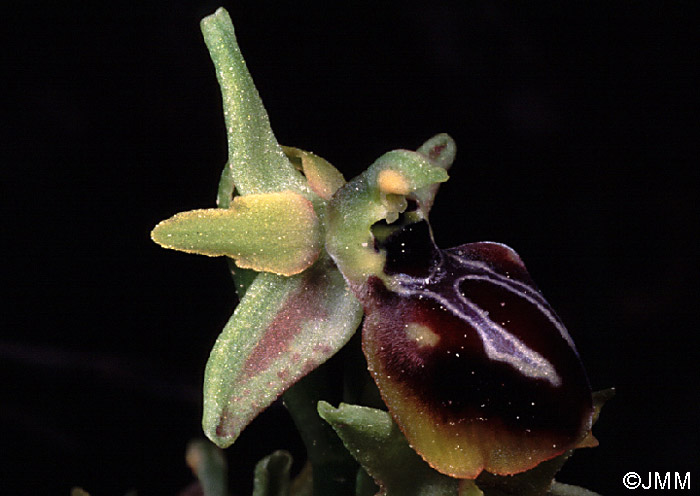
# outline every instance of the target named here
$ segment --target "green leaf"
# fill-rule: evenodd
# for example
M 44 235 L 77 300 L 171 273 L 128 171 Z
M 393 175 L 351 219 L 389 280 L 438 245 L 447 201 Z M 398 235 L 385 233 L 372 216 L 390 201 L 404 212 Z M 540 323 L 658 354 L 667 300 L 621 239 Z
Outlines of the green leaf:
M 600 496 L 599 494 L 581 487 L 560 483 L 555 481 L 547 494 L 550 496 Z
M 410 446 L 388 413 L 381 410 L 355 405 L 341 404 L 337 409 L 323 401 L 318 404 L 319 414 L 334 428 L 346 447 L 381 488 L 380 494 L 388 496 L 455 496 L 459 494 L 459 481 L 439 473 L 431 468 Z
M 255 467 L 253 496 L 289 496 L 290 492 L 290 471 L 292 463 L 292 456 L 287 452 L 279 449 L 258 462 Z
M 163 247 L 211 256 L 227 256 L 235 259 L 239 267 L 285 275 L 297 274 L 310 266 L 318 257 L 321 245 L 321 238 L 319 222 L 311 202 L 298 194 L 289 192 L 257 194 L 236 197 L 229 209 L 205 209 L 182 212 L 158 224 L 152 232 L 152 239 Z
M 232 444 L 246 426 L 289 387 L 337 352 L 349 339 L 358 327 L 362 314 L 360 304 L 347 288 L 341 275 L 327 258 L 323 258 L 303 273 L 289 278 L 262 272 L 250 286 L 213 348 L 205 372 L 203 427 L 206 435 L 219 446 L 226 447 Z
M 201 439 L 189 442 L 186 451 L 186 460 L 187 464 L 195 474 L 200 483 L 204 496 L 227 496 L 227 464 L 224 456 L 220 449 L 207 440 Z
M 215 67 L 217 79 L 221 88 L 228 142 L 229 158 L 222 183 L 228 184 L 232 189 L 233 183 L 241 195 L 289 190 L 308 195 L 310 191 L 302 176 L 291 164 L 284 154 L 271 129 L 268 116 L 239 49 L 230 17 L 225 9 L 219 8 L 215 13 L 201 20 L 201 29 Z

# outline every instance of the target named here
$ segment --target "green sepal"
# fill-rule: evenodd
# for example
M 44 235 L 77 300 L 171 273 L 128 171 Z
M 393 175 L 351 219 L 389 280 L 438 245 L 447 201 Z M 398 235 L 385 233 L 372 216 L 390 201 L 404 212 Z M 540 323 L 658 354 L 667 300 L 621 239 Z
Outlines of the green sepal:
M 260 460 L 256 465 L 254 475 L 254 487 L 252 496 L 290 496 L 290 471 L 292 464 L 292 456 L 286 451 L 282 450 L 278 450 Z
M 285 277 L 263 272 L 254 280 L 214 345 L 205 372 L 203 426 L 206 435 L 220 447 L 230 446 L 250 422 L 291 386 L 334 354 L 349 340 L 359 325 L 362 315 L 361 306 L 346 286 L 342 276 L 327 258 L 323 258 L 310 268 L 297 276 Z
M 296 170 L 285 156 L 272 131 L 267 113 L 243 58 L 237 43 L 233 25 L 227 11 L 220 7 L 215 13 L 202 19 L 201 26 L 202 32 L 216 71 L 216 75 L 221 89 L 228 144 L 228 163 L 222 176 L 223 182 L 235 187 L 240 195 L 290 190 L 307 195 L 310 191 L 301 174 Z M 224 192 L 220 190 L 220 198 Z
M 318 410 L 321 417 L 331 424 L 350 452 L 380 487 L 380 494 L 386 496 L 457 496 L 459 492 L 459 481 L 433 470 L 409 445 L 405 438 L 387 412 L 362 406 L 342 404 L 337 409 L 323 401 L 318 403 Z
M 292 275 L 307 269 L 318 257 L 321 246 L 321 238 L 319 221 L 311 202 L 297 193 L 287 191 L 278 193 L 257 194 L 235 197 L 230 208 L 205 209 L 182 212 L 158 224 L 151 234 L 153 240 L 165 248 L 211 256 L 227 256 L 236 260 L 236 266 L 285 275 Z
M 227 485 L 228 469 L 226 460 L 222 451 L 208 440 L 200 439 L 189 442 L 186 451 L 186 460 L 187 464 L 192 470 L 199 481 L 204 496 L 226 496 L 228 493 Z

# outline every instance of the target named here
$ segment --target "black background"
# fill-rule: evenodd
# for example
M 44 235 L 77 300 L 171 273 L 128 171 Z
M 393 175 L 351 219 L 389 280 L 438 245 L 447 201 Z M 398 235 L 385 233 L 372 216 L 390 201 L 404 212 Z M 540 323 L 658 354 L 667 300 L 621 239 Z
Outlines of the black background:
M 432 213 L 437 240 L 443 248 L 481 239 L 505 242 L 518 250 L 538 284 L 569 327 L 596 390 L 613 386 L 618 390 L 595 430 L 601 446 L 579 452 L 558 477 L 608 495 L 626 493 L 620 480 L 627 471 L 690 471 L 698 477 L 698 350 L 692 339 L 697 334 L 697 154 L 690 152 L 698 130 L 697 65 L 695 2 L 537 3 L 535 7 L 501 2 L 359 3 L 239 1 L 225 3 L 236 25 L 237 35 L 280 142 L 317 152 L 351 177 L 391 148 L 415 148 L 436 132 L 449 132 L 459 144 L 458 159 Z M 226 150 L 219 91 L 197 23 L 220 3 L 177 1 L 24 3 L 5 8 L 2 31 L 3 83 L 1 168 L 4 297 L 0 343 L 0 494 L 66 494 L 71 485 L 81 485 L 96 495 L 120 495 L 133 488 L 141 494 L 175 494 L 192 480 L 183 457 L 186 441 L 200 435 L 200 385 L 208 351 L 236 303 L 224 261 L 165 251 L 150 242 L 148 234 L 154 223 L 179 211 L 212 205 Z M 254 461 L 280 446 L 304 457 L 283 407 L 275 406 L 256 420 L 229 451 L 235 494 L 249 493 Z

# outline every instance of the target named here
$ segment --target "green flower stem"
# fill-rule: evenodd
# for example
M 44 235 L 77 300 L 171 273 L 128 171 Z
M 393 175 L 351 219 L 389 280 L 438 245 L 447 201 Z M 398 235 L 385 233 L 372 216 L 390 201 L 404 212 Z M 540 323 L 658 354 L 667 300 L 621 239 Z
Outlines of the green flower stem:
M 358 466 L 330 425 L 319 416 L 317 408 L 318 401 L 333 399 L 338 393 L 338 389 L 330 382 L 329 363 L 315 370 L 289 389 L 283 396 L 284 403 L 289 411 L 307 449 L 307 457 L 312 465 L 313 475 L 313 495 L 353 495 Z
M 342 403 L 361 405 L 376 408 L 386 408 L 382 399 L 379 391 L 367 368 L 367 362 L 361 347 L 361 332 L 357 332 L 345 347 L 340 352 L 338 358 L 342 360 L 343 372 L 343 390 Z

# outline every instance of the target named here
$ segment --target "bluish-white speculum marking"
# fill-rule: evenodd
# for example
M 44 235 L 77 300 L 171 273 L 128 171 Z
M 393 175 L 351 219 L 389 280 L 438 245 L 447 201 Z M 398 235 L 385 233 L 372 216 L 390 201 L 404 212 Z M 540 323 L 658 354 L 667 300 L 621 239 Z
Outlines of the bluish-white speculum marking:
M 501 325 L 491 319 L 487 311 L 466 297 L 460 290 L 460 284 L 467 280 L 481 281 L 495 285 L 505 290 L 510 294 L 527 301 L 552 323 L 571 348 L 575 351 L 571 338 L 538 291 L 525 283 L 511 279 L 496 272 L 484 262 L 468 260 L 448 252 L 450 260 L 456 262 L 460 268 L 470 269 L 470 273 L 451 281 L 451 287 L 438 292 L 438 286 L 445 286 L 447 271 L 443 265 L 449 263 L 442 255 L 427 278 L 416 278 L 403 274 L 392 277 L 392 289 L 401 295 L 424 297 L 430 298 L 467 323 L 477 332 L 483 344 L 485 352 L 490 359 L 508 364 L 521 374 L 531 378 L 544 380 L 558 388 L 563 382 L 551 362 Z
M 450 257 L 457 261 L 462 265 L 473 269 L 477 268 L 487 272 L 487 275 L 472 275 L 468 278 L 475 280 L 483 280 L 499 286 L 507 290 L 511 293 L 526 300 L 537 307 L 537 308 L 555 327 L 571 348 L 576 352 L 576 349 L 572 339 L 566 329 L 561 323 L 543 296 L 537 291 L 527 284 L 507 277 L 494 271 L 486 263 L 467 260 L 452 253 L 447 253 Z

